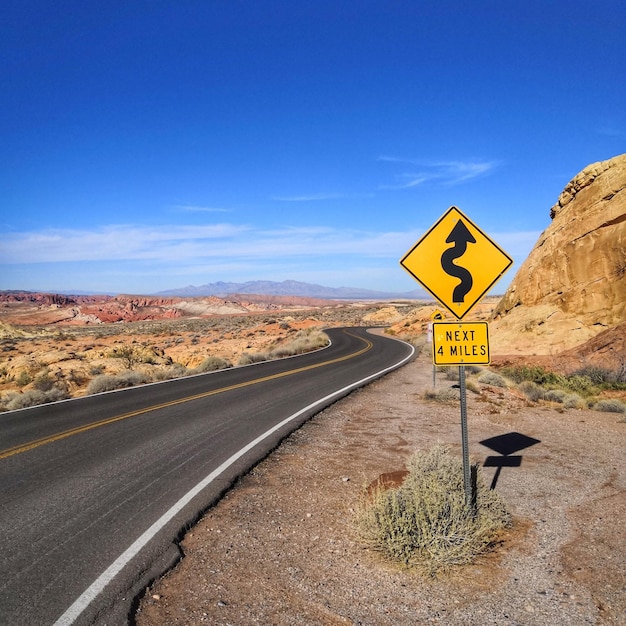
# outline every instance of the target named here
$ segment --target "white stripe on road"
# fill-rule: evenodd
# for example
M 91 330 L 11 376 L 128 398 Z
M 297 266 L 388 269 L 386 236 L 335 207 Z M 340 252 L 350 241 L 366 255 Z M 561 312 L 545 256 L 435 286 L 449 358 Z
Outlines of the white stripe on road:
M 359 386 L 404 364 L 413 356 L 415 350 L 411 345 L 412 349 L 408 356 L 400 362 L 358 381 L 320 399 L 295 413 L 270 429 L 252 441 L 233 455 L 212 472 L 186 494 L 151 526 L 132 544 L 88 587 L 54 624 L 54 626 L 69 626 L 74 623 L 89 605 L 122 570 L 148 543 L 161 530 L 186 506 L 204 489 L 214 481 L 228 468 L 257 445 L 287 424 L 312 409 L 327 402 L 336 396 L 340 396 Z

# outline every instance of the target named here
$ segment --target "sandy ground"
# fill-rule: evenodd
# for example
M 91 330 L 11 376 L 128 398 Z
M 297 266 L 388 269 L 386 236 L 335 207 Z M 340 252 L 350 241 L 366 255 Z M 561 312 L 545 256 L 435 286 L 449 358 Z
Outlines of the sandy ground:
M 359 542 L 353 527 L 353 511 L 362 489 L 383 474 L 400 470 L 413 452 L 443 441 L 461 456 L 459 402 L 443 403 L 425 399 L 424 393 L 433 388 L 433 369 L 426 349 L 416 361 L 342 400 L 310 420 L 245 477 L 184 537 L 184 557 L 177 567 L 147 590 L 135 617 L 138 626 L 213 624 L 217 625 L 333 625 L 338 624 L 389 625 L 434 624 L 485 625 L 626 624 L 626 425 L 614 414 L 530 404 L 513 391 L 476 384 L 477 393 L 468 391 L 469 440 L 471 457 L 481 464 L 484 477 L 502 495 L 514 515 L 514 525 L 493 552 L 474 563 L 432 580 L 387 562 Z M 453 382 L 438 374 L 436 389 L 450 388 Z

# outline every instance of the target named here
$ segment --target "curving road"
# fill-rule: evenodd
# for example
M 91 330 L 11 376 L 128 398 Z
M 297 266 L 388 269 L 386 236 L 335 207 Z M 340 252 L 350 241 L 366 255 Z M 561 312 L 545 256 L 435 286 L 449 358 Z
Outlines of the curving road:
M 124 624 L 136 594 L 178 558 L 177 537 L 239 477 L 310 416 L 346 394 L 410 360 L 414 352 L 410 345 L 357 328 L 328 330 L 332 346 L 306 355 L 6 413 L 0 416 L 0 625 Z

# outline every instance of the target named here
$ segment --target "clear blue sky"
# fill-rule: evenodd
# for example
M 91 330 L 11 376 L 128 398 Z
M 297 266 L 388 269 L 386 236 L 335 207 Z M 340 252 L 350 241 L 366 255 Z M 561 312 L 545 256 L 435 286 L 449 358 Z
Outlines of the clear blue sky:
M 400 258 L 452 204 L 463 211 L 516 260 L 513 267 L 491 292 L 502 293 L 549 220 L 549 210 L 568 181 L 588 164 L 626 152 L 626 3 L 621 0 L 430 2 L 414 0 L 243 0 L 95 0 L 4 0 L 0 28 L 0 289 L 142 293 L 218 281 L 299 280 L 327 285 L 405 291 L 419 286 L 399 265 Z

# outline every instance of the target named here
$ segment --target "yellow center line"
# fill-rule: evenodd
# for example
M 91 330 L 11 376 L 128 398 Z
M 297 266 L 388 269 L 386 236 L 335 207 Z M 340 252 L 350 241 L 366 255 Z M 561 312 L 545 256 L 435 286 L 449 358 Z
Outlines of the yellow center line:
M 0 459 L 7 458 L 65 438 L 126 419 L 154 411 L 233 390 L 284 377 L 340 362 L 359 356 L 372 348 L 373 344 L 368 340 L 345 331 L 344 332 L 358 338 L 366 343 L 365 347 L 354 353 L 319 363 L 276 374 L 271 375 L 213 390 L 129 412 L 124 414 L 94 422 L 22 444 L 0 451 Z

